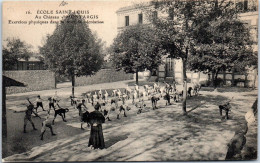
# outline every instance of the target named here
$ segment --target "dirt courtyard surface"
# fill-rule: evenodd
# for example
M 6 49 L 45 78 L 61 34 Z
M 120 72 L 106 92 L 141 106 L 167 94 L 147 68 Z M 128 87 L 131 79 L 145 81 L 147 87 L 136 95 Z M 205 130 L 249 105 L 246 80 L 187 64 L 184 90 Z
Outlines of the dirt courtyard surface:
M 111 122 L 106 121 L 103 125 L 103 129 L 106 147 L 104 150 L 93 150 L 88 147 L 88 142 L 90 130 L 85 124 L 85 130 L 80 130 L 80 124 L 77 110 L 70 107 L 70 105 L 68 97 L 71 89 L 67 88 L 58 89 L 58 96 L 62 98 L 61 105 L 70 109 L 66 116 L 67 122 L 63 122 L 60 116 L 55 119 L 54 132 L 58 134 L 52 137 L 47 128 L 43 142 L 39 139 L 41 123 L 44 119 L 32 118 L 36 125 L 37 131 L 33 131 L 29 123 L 27 129 L 28 133 L 22 133 L 23 129 L 23 119 L 24 113 L 21 104 L 26 96 L 35 97 L 38 93 L 45 99 L 48 95 L 54 94 L 55 90 L 53 90 L 12 95 L 7 96 L 8 140 L 8 146 L 2 146 L 6 151 L 6 158 L 3 157 L 5 161 L 57 161 L 61 162 L 68 161 L 178 161 L 207 160 L 224 160 L 227 152 L 227 145 L 236 132 L 241 126 L 244 121 L 244 116 L 251 107 L 257 96 L 257 90 L 251 91 L 249 89 L 235 88 L 225 88 L 218 91 L 212 91 L 208 89 L 202 89 L 199 96 L 194 96 L 187 99 L 187 115 L 183 116 L 181 102 L 176 103 L 172 101 L 173 105 L 165 106 L 165 100 L 161 99 L 158 103 L 159 109 L 154 110 L 150 109 L 151 105 L 149 100 L 145 101 L 147 108 L 141 114 L 137 114 L 137 108 L 131 104 L 131 99 L 126 102 L 132 108 L 127 113 L 127 117 L 120 116 L 120 120 L 116 120 L 116 112 L 112 112 Z M 231 99 L 231 107 L 230 120 L 220 120 L 218 105 L 222 104 L 226 101 Z M 107 85 L 102 84 L 102 89 L 119 88 L 124 88 L 127 82 L 108 83 Z M 76 88 L 77 95 L 80 95 L 85 92 L 95 89 L 99 90 L 100 86 Z M 47 113 L 39 110 L 39 114 L 44 118 Z M 93 110 L 91 105 L 87 104 L 88 109 Z

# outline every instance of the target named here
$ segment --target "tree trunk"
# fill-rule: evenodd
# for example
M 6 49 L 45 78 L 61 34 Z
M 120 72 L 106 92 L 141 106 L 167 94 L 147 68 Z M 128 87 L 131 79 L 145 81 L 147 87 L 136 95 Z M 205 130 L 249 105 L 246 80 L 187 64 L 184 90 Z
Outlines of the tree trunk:
M 76 97 L 74 96 L 74 92 L 75 80 L 75 75 L 72 75 L 72 97 Z
M 211 86 L 214 87 L 215 87 L 215 82 L 214 78 L 215 76 L 215 72 L 213 71 L 211 75 Z
M 191 83 L 195 82 L 193 80 L 193 72 L 191 70 L 190 74 L 191 72 Z
M 187 93 L 187 82 L 186 67 L 186 60 L 184 57 L 183 62 L 183 96 L 182 107 L 183 113 L 184 115 L 188 112 L 186 112 L 186 107 Z
M 217 87 L 217 79 L 219 71 L 218 69 L 216 73 L 215 72 L 214 81 L 214 89 L 218 88 Z
M 231 82 L 232 86 L 235 86 L 235 78 L 234 80 L 235 73 L 234 75 L 235 72 L 233 68 L 232 71 L 232 84 Z
M 245 79 L 244 84 L 244 88 L 247 88 L 248 77 L 248 73 L 246 71 L 245 73 Z
M 199 85 L 200 81 L 200 73 L 202 72 L 198 72 L 197 82 Z
M 55 89 L 57 89 L 57 77 L 55 72 L 54 74 L 55 85 Z
M 222 84 L 226 85 L 226 70 L 224 70 L 223 75 L 223 81 L 224 83 Z
M 138 86 L 138 70 L 136 70 L 136 83 Z

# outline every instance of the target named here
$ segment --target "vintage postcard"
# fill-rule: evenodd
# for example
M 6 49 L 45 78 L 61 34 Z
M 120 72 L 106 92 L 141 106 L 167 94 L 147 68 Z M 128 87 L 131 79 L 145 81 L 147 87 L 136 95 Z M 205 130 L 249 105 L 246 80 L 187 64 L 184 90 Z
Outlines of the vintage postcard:
M 2 128 L 2 162 L 58 162 L 101 161 L 205 161 L 257 160 L 258 78 L 258 0 L 252 0 L 142 0 L 102 0 L 75 1 L 69 0 L 57 1 L 3 1 L 2 6 Z

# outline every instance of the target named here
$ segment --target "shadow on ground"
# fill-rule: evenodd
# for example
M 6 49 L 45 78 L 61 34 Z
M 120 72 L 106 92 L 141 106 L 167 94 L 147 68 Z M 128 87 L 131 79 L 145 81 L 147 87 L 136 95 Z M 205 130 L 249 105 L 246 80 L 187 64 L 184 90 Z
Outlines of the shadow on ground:
M 186 161 L 209 160 L 224 160 L 227 150 L 227 144 L 233 136 L 235 131 L 240 128 L 244 120 L 244 116 L 247 108 L 254 100 L 239 94 L 241 92 L 236 92 L 236 97 L 231 103 L 233 109 L 230 114 L 230 120 L 224 120 L 220 117 L 218 105 L 232 98 L 221 93 L 213 93 L 201 92 L 201 95 L 187 98 L 187 115 L 183 115 L 182 111 L 181 102 L 166 106 L 163 100 L 158 101 L 159 109 L 155 110 L 151 110 L 137 115 L 137 108 L 133 108 L 127 113 L 128 117 L 123 117 L 119 120 L 112 118 L 112 122 L 107 122 L 103 125 L 105 141 L 107 148 L 103 150 L 93 150 L 87 148 L 88 140 L 88 134 L 79 134 L 81 130 L 77 129 L 78 133 L 71 128 L 67 128 L 67 132 L 72 132 L 71 138 L 67 137 L 62 141 L 70 141 L 66 145 L 59 146 L 60 142 L 54 141 L 44 145 L 52 147 L 55 146 L 55 150 L 40 155 L 34 158 L 34 161 L 89 161 Z M 70 122 L 78 121 L 78 117 L 74 118 L 79 112 L 72 110 Z M 150 101 L 147 101 L 147 107 L 151 108 Z M 58 124 L 65 125 L 63 122 L 57 122 L 57 130 Z M 60 130 L 65 129 L 60 125 Z M 24 154 L 25 158 L 29 156 Z
M 254 90 L 252 88 L 248 88 L 234 87 L 217 87 L 217 91 L 220 92 L 235 92 L 233 93 L 238 92 L 249 92 Z M 202 86 L 201 91 L 210 91 L 210 92 L 214 91 L 215 88 L 213 87 L 203 87 Z

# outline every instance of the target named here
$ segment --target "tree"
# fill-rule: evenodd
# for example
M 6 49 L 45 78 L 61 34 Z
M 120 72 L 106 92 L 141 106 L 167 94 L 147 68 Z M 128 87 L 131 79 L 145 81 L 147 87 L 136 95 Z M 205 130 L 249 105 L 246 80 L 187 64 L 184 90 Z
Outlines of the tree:
M 162 51 L 160 43 L 159 45 L 158 37 L 154 34 L 154 30 L 151 26 L 143 25 L 138 24 L 138 25 L 128 27 L 118 34 L 110 48 L 111 54 L 111 59 L 113 63 L 117 70 L 123 70 L 127 73 L 136 73 L 136 84 L 138 84 L 138 72 L 142 71 L 145 69 L 151 70 L 157 69 L 158 65 L 162 63 Z
M 46 42 L 40 49 L 40 53 L 44 56 L 45 62 L 48 68 L 56 73 L 68 76 L 72 79 L 72 96 L 74 96 L 75 77 L 91 75 L 95 74 L 101 67 L 103 62 L 103 57 L 101 53 L 101 45 L 100 41 L 92 33 L 84 19 L 79 15 L 74 14 L 70 14 L 65 17 L 61 22 L 61 23 L 57 25 L 55 30 L 52 35 L 47 36 Z
M 219 1 L 215 0 L 209 1 L 205 1 L 201 0 L 197 1 L 182 1 L 184 0 L 169 1 L 165 0 L 159 1 L 154 0 L 151 4 L 151 8 L 147 13 L 150 20 L 156 29 L 156 36 L 157 34 L 165 52 L 168 57 L 175 58 L 182 58 L 183 67 L 184 95 L 182 108 L 185 115 L 186 113 L 187 81 L 186 70 L 187 69 L 199 71 L 204 71 L 217 70 L 223 64 L 231 66 L 233 62 L 233 67 L 243 59 L 243 63 L 248 63 L 252 55 L 249 57 L 244 57 L 251 52 L 249 35 L 242 23 L 237 18 L 237 14 L 235 8 L 232 8 L 232 2 Z M 216 65 L 216 56 L 223 52 L 223 48 L 226 49 L 225 54 L 229 56 L 232 60 L 224 61 L 219 59 Z M 153 16 L 160 12 L 162 16 L 155 19 Z M 203 60 L 200 60 L 204 52 L 208 54 Z M 212 52 L 212 46 L 216 49 Z M 237 55 L 234 57 L 235 51 Z M 225 60 L 225 56 L 221 57 Z M 234 39 L 232 40 L 230 34 Z
M 155 35 L 159 36 L 158 43 L 162 45 L 163 54 L 169 57 L 178 59 L 182 59 L 183 73 L 182 71 L 183 77 L 183 93 L 182 109 L 184 114 L 186 114 L 186 109 L 187 87 L 187 78 L 186 71 L 187 67 L 186 66 L 189 58 L 189 54 L 192 52 L 191 50 L 193 46 L 193 42 L 191 36 L 192 28 L 191 23 L 192 25 L 192 21 L 196 15 L 196 11 L 203 9 L 205 1 L 183 1 L 179 0 L 173 1 L 165 1 L 167 0 L 159 1 L 156 0 L 151 2 L 151 7 L 146 13 L 156 30 Z M 155 17 L 159 13 L 163 16 Z
M 253 54 L 252 45 L 252 40 L 250 35 L 249 28 L 242 22 L 238 18 L 238 14 L 232 2 L 217 1 L 213 1 L 210 3 L 208 3 L 208 9 L 206 13 L 198 12 L 198 16 L 194 19 L 193 24 L 193 29 L 192 36 L 195 43 L 194 51 L 190 57 L 189 63 L 190 65 L 190 69 L 196 71 L 203 71 L 212 74 L 212 85 L 216 88 L 216 83 L 219 72 L 228 70 L 229 71 L 236 69 L 238 71 L 245 71 L 245 67 L 257 64 L 257 56 Z
M 3 46 L 3 70 L 12 70 L 15 64 L 17 64 L 17 63 L 19 59 L 23 59 L 28 60 L 32 54 L 31 50 L 30 52 L 31 45 L 26 44 L 23 40 L 22 42 L 19 38 L 9 38 L 5 40 L 7 45 Z

